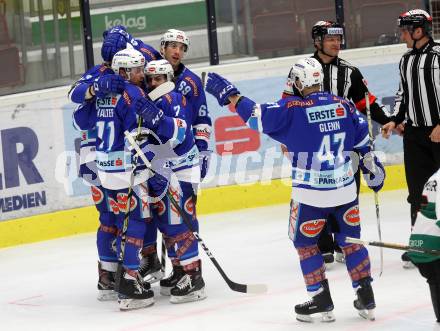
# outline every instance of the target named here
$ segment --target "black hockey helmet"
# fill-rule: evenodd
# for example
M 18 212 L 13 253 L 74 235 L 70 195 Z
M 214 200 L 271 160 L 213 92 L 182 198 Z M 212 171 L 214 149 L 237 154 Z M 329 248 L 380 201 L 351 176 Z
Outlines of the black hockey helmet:
M 423 28 L 425 34 L 430 35 L 432 30 L 432 18 L 426 11 L 419 9 L 415 9 L 404 13 L 399 16 L 398 21 L 398 28 L 407 28 L 411 32 L 413 32 L 415 28 Z
M 324 36 L 329 35 L 340 35 L 342 40 L 342 43 L 344 43 L 344 32 L 343 28 L 339 23 L 331 21 L 317 21 L 312 28 L 312 37 L 313 41 L 318 40 L 322 41 Z

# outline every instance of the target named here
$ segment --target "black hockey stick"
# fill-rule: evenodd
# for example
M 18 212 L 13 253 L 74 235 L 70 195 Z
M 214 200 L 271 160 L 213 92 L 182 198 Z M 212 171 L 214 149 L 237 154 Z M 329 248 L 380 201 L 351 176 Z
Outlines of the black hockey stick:
M 134 176 L 137 166 L 137 160 L 138 156 L 135 155 L 133 164 L 133 168 L 130 175 L 130 184 L 128 190 L 127 198 L 126 207 L 124 214 L 124 218 L 122 226 L 121 235 L 120 250 L 118 258 L 118 265 L 115 276 L 115 291 L 119 293 L 119 290 L 123 273 L 123 262 L 125 254 L 126 233 L 127 233 L 129 218 L 130 213 L 131 199 L 133 195 L 133 190 Z M 142 118 L 140 117 L 138 121 L 137 135 L 141 133 Z
M 417 247 L 406 245 L 395 243 L 390 243 L 378 241 L 368 241 L 355 238 L 347 237 L 346 237 L 345 241 L 351 243 L 366 245 L 387 248 L 407 251 L 435 256 L 440 256 L 440 250 L 424 249 L 426 248 Z
M 219 264 L 216 259 L 211 252 L 202 239 L 192 226 L 191 221 L 186 213 L 182 209 L 178 203 L 171 194 L 167 190 L 166 194 L 171 203 L 182 217 L 185 224 L 191 232 L 212 262 L 223 278 L 228 285 L 231 290 L 238 292 L 254 294 L 258 294 L 267 292 L 267 285 L 263 284 L 243 284 L 237 283 L 233 281 L 228 277 Z M 128 140 L 137 153 L 148 167 L 150 163 L 133 138 L 127 130 L 125 134 Z M 154 173 L 156 173 L 151 167 L 150 166 L 150 170 Z
M 165 272 L 166 266 L 166 258 L 167 254 L 166 245 L 163 237 L 162 236 L 161 245 L 161 271 L 164 272 Z

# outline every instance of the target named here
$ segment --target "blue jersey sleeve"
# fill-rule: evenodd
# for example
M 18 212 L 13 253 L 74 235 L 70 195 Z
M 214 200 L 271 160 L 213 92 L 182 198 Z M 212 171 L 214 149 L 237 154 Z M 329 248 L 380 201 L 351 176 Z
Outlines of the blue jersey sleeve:
M 185 67 L 176 84 L 177 91 L 186 97 L 191 111 L 187 118 L 188 125 L 192 126 L 194 138 L 199 151 L 209 150 L 209 143 L 212 130 L 212 121 L 207 106 L 206 97 L 201 79 L 195 74 Z
M 96 108 L 94 102 L 84 102 L 74 111 L 73 116 L 73 125 L 76 129 L 80 131 L 85 130 L 89 130 L 94 128 L 96 123 Z
M 69 98 L 72 102 L 77 103 L 83 103 L 86 99 L 86 93 L 88 89 L 93 83 L 96 78 L 104 74 L 113 73 L 113 70 L 107 66 L 101 64 L 94 67 L 89 70 L 77 81 L 72 85 L 68 93 Z
M 353 149 L 357 151 L 362 155 L 363 155 L 369 152 L 371 148 L 370 142 L 369 140 L 368 123 L 354 107 L 355 106 L 349 105 L 353 108 L 352 116 L 353 122 L 355 129 L 355 137 Z
M 169 93 L 160 98 L 156 105 L 164 111 L 164 118 L 160 123 L 157 132 L 160 136 L 177 144 L 182 143 L 185 139 L 188 126 L 187 123 L 187 105 L 185 97 L 177 93 Z
M 295 110 L 291 108 L 286 108 L 286 100 L 279 100 L 278 102 L 261 104 L 257 104 L 251 100 L 243 96 L 237 107 L 237 112 L 250 128 L 266 134 L 275 140 L 284 144 L 286 144 L 290 135 L 289 136 L 289 131 Z
M 163 59 L 161 55 L 156 49 L 140 40 L 141 39 L 135 39 L 135 41 L 131 43 L 133 44 L 134 48 L 143 54 L 146 61 L 147 62 Z

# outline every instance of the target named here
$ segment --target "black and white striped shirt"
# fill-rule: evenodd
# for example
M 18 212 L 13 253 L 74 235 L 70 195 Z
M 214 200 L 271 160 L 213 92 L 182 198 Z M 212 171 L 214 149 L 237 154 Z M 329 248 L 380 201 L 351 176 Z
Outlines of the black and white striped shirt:
M 330 63 L 323 63 L 316 51 L 312 58 L 318 59 L 322 66 L 324 75 L 323 84 L 323 90 L 353 102 L 358 110 L 365 114 L 366 112 L 366 106 L 365 93 L 369 91 L 366 82 L 359 69 L 348 62 L 336 56 Z M 389 123 L 389 119 L 381 106 L 377 103 L 376 98 L 373 94 L 369 93 L 370 106 L 372 119 L 381 124 Z M 296 89 L 292 82 L 288 78 L 283 96 L 284 97 L 293 94 L 299 96 L 301 95 Z
M 409 124 L 419 127 L 431 127 L 440 124 L 440 44 L 430 39 L 426 45 L 419 49 L 413 49 L 404 54 L 401 59 L 399 64 L 400 74 L 400 80 L 399 89 L 396 95 L 393 118 L 397 124 L 401 123 L 406 118 Z

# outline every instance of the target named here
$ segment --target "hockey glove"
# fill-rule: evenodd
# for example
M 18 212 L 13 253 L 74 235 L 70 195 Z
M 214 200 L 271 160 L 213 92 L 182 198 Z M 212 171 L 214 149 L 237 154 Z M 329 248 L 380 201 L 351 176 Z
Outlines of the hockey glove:
M 111 33 L 113 34 L 108 34 L 104 41 L 103 42 L 101 49 L 101 55 L 103 60 L 111 63 L 112 60 L 114 55 L 119 51 L 126 48 L 127 42 L 125 36 L 118 33 Z
M 208 79 L 206 85 L 206 91 L 210 94 L 214 96 L 217 100 L 220 106 L 224 106 L 229 104 L 230 102 L 228 98 L 234 95 L 240 94 L 239 90 L 232 84 L 227 80 L 221 76 L 215 73 L 208 73 Z
M 148 179 L 148 183 L 150 194 L 153 197 L 160 197 L 166 194 L 168 187 L 169 182 L 168 181 L 165 177 L 155 172 L 154 176 L 153 176 Z
M 125 87 L 125 83 L 124 79 L 120 76 L 115 74 L 109 74 L 107 75 L 103 75 L 97 78 L 94 83 L 93 87 L 96 96 L 100 98 L 104 98 L 107 94 L 111 93 L 120 94 L 124 91 Z
M 365 154 L 360 161 L 359 165 L 361 169 L 368 186 L 371 189 L 375 192 L 379 192 L 382 188 L 384 184 L 385 176 L 385 170 L 383 166 L 377 157 L 372 152 L 368 152 L 370 153 Z
M 108 35 L 109 34 L 118 32 L 119 33 L 121 31 L 126 31 L 126 27 L 122 25 L 117 25 L 113 27 L 111 27 L 103 32 L 103 39 L 105 39 Z
M 137 114 L 142 117 L 144 122 L 144 126 L 151 130 L 155 130 L 159 125 L 164 116 L 163 111 L 156 106 L 151 100 L 144 98 L 139 98 L 135 104 L 135 109 Z
M 209 165 L 212 151 L 204 150 L 206 151 L 201 151 L 199 154 L 199 164 L 201 171 L 201 180 L 203 181 L 204 177 L 205 178 L 209 168 Z

